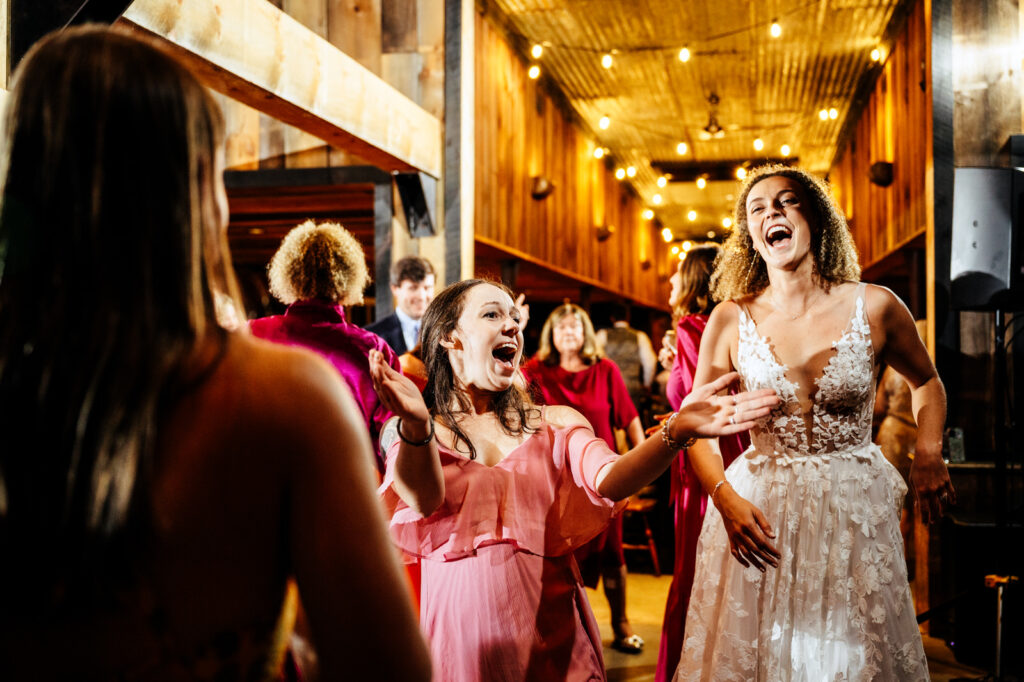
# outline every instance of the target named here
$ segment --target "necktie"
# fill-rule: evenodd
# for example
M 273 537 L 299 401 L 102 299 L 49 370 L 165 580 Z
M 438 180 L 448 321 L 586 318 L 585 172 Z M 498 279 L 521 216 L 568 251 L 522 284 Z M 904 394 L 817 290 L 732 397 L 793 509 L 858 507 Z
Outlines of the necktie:
M 415 321 L 412 328 L 412 333 L 414 345 L 418 343 L 420 327 L 420 321 Z

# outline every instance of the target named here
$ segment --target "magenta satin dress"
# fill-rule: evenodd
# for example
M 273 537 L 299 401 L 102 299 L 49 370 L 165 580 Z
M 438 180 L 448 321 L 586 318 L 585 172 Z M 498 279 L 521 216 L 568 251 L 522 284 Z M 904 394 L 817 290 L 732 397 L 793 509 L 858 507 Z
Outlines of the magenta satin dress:
M 534 357 L 521 368 L 524 376 L 539 403 L 546 405 L 567 405 L 579 411 L 590 423 L 596 435 L 604 440 L 612 451 L 616 449 L 614 428 L 627 429 L 632 420 L 638 416 L 619 369 L 613 362 L 603 357 L 581 372 L 570 372 L 558 366 L 548 365 Z M 597 587 L 603 568 L 616 568 L 625 564 L 622 542 L 622 516 L 617 516 L 610 521 L 607 530 L 575 553 L 585 585 L 592 588 Z
M 675 529 L 675 558 L 672 581 L 667 600 L 655 678 L 655 682 L 667 682 L 673 678 L 681 654 L 686 616 L 694 576 L 697 544 L 708 502 L 707 496 L 689 464 L 685 450 L 671 465 L 671 500 L 673 505 Z M 689 315 L 681 318 L 677 326 L 677 339 L 676 358 L 671 369 L 666 392 L 673 410 L 678 409 L 682 401 L 692 389 L 702 334 L 708 321 L 707 315 Z M 745 434 L 719 438 L 719 443 L 725 468 L 749 446 L 749 437 Z
M 558 428 L 545 424 L 492 468 L 440 446 L 439 451 L 445 483 L 445 497 L 440 507 L 426 519 L 407 506 L 394 491 L 394 460 L 400 443 L 396 442 L 388 452 L 385 477 L 379 493 L 391 520 L 389 529 L 396 544 L 405 554 L 422 559 L 421 625 L 430 645 L 436 681 L 451 682 L 606 680 L 599 631 L 588 602 L 572 552 L 602 531 L 611 516 L 623 507 L 599 495 L 594 481 L 601 468 L 619 456 L 582 427 Z
M 282 344 L 302 347 L 315 351 L 329 361 L 339 372 L 351 391 L 361 411 L 374 448 L 379 472 L 383 473 L 384 458 L 378 451 L 379 432 L 392 413 L 379 401 L 369 371 L 369 352 L 376 349 L 383 354 L 385 362 L 397 371 L 402 371 L 399 362 L 393 350 L 377 335 L 347 322 L 343 307 L 326 301 L 309 300 L 296 302 L 289 306 L 284 314 L 250 321 L 249 326 L 253 336 Z

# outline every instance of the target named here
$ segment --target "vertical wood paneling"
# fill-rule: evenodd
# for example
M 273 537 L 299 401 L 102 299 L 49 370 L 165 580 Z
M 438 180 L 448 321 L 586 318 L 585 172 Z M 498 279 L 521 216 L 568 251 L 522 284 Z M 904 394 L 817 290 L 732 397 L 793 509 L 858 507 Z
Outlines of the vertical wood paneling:
M 926 230 L 926 163 L 929 141 L 926 122 L 931 117 L 931 94 L 925 88 L 924 68 L 927 48 L 924 3 L 919 1 L 915 5 L 900 36 L 893 47 L 868 103 L 856 125 L 854 132 L 830 173 L 834 194 L 848 216 L 863 267 L 877 262 Z M 878 160 L 894 163 L 894 181 L 888 188 L 871 184 L 868 177 L 870 165 Z
M 527 78 L 527 66 L 486 18 L 477 15 L 476 103 L 476 132 L 475 139 L 476 179 L 475 226 L 476 234 L 578 275 L 582 280 L 598 282 L 606 288 L 649 305 L 663 305 L 668 290 L 664 275 L 670 269 L 658 267 L 641 268 L 643 257 L 654 263 L 669 256 L 665 243 L 653 234 L 654 226 L 641 218 L 643 205 L 627 185 L 616 180 L 603 161 L 592 158 L 593 143 L 537 82 Z M 543 174 L 555 185 L 555 191 L 542 201 L 531 198 L 532 177 Z M 603 243 L 596 242 L 596 227 L 604 224 L 615 226 L 614 235 Z

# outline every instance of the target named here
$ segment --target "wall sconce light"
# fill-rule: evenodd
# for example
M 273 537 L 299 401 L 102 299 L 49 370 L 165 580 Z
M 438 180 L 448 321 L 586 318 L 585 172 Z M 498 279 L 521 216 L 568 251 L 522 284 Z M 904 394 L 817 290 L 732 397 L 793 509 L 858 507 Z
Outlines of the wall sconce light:
M 606 224 L 596 227 L 596 237 L 599 242 L 603 242 L 609 239 L 615 233 L 615 225 Z
M 894 166 L 892 162 L 880 161 L 871 164 L 868 174 L 869 179 L 872 183 L 882 187 L 887 187 L 891 185 L 894 179 Z
M 549 196 L 555 189 L 555 185 L 546 176 L 541 175 L 532 177 L 531 197 L 536 200 L 542 200 Z

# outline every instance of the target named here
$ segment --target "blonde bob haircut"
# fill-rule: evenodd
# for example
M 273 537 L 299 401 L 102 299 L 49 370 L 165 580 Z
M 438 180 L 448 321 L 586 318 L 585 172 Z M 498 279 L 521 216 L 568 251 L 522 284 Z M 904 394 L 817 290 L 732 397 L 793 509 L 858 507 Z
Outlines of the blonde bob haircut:
M 565 317 L 574 316 L 581 322 L 584 333 L 584 342 L 579 354 L 585 365 L 594 365 L 603 355 L 596 338 L 595 330 L 587 313 L 580 306 L 567 302 L 553 310 L 547 319 L 542 329 L 540 337 L 540 345 L 537 354 L 538 359 L 550 366 L 556 366 L 560 364 L 560 355 L 553 341 L 553 330 Z
M 344 305 L 362 303 L 364 290 L 370 279 L 362 246 L 350 232 L 337 223 L 322 223 L 318 225 L 309 220 L 292 229 L 285 237 L 270 263 L 268 270 L 271 294 L 287 306 L 297 301 L 322 300 Z
M 804 170 L 779 164 L 758 167 L 748 174 L 736 204 L 734 228 L 725 242 L 721 253 L 717 259 L 711 281 L 711 293 L 715 300 L 721 301 L 737 299 L 762 292 L 769 284 L 766 265 L 753 246 L 748 227 L 746 204 L 751 189 L 762 180 L 778 175 L 797 181 L 810 208 L 808 217 L 811 223 L 811 249 L 813 254 L 815 279 L 826 291 L 834 284 L 859 280 L 861 271 L 857 251 L 844 216 L 836 204 L 825 182 Z

